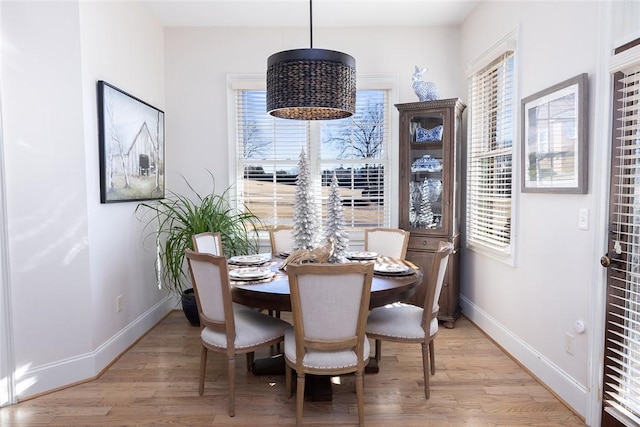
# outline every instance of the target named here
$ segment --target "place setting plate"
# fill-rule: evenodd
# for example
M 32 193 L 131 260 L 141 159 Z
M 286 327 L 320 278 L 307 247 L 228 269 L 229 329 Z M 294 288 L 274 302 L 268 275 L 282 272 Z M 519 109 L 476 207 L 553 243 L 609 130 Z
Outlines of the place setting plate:
M 264 254 L 255 254 L 253 255 L 243 255 L 231 257 L 228 261 L 230 264 L 246 266 L 254 266 L 263 264 L 270 261 L 270 257 Z
M 380 263 L 378 262 L 374 264 L 374 271 L 376 274 L 390 276 L 401 276 L 414 274 L 415 270 L 407 266 L 402 264 L 388 263 Z
M 229 271 L 229 278 L 236 281 L 255 281 L 267 279 L 273 277 L 276 273 L 268 268 L 258 267 L 243 267 L 235 269 Z
M 360 252 L 351 252 L 347 253 L 347 258 L 353 260 L 374 260 L 378 258 L 379 254 L 375 252 L 367 251 L 364 251 Z

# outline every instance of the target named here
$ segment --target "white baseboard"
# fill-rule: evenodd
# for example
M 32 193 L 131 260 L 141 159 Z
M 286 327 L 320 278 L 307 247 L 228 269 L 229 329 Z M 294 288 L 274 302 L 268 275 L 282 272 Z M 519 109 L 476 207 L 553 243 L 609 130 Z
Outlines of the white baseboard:
M 460 300 L 462 313 L 488 335 L 516 360 L 528 370 L 542 383 L 551 390 L 577 413 L 582 417 L 586 417 L 587 404 L 589 397 L 588 389 L 528 344 L 515 335 L 483 310 L 461 295 Z
M 24 400 L 30 397 L 54 390 L 93 378 L 125 351 L 137 340 L 152 328 L 159 321 L 175 308 L 175 299 L 167 297 L 148 310 L 92 352 L 39 366 L 35 367 L 27 367 L 16 374 L 16 392 L 19 400 Z

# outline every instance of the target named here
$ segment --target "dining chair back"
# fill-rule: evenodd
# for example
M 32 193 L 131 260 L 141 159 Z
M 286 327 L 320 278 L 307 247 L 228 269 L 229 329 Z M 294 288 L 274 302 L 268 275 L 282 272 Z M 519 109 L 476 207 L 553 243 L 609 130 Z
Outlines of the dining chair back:
M 288 254 L 292 252 L 294 243 L 293 232 L 293 227 L 291 226 L 282 225 L 269 228 L 269 234 L 271 246 L 271 251 L 273 256 L 277 256 L 281 254 Z
M 410 236 L 409 232 L 401 229 L 391 228 L 370 228 L 365 230 L 365 236 L 364 250 L 377 253 L 380 255 L 400 259 L 405 259 Z
M 214 233 L 212 232 L 202 232 L 204 233 L 194 234 L 192 237 L 193 247 L 196 252 L 205 253 L 221 256 L 223 255 L 221 236 L 219 232 Z
M 230 416 L 235 416 L 235 354 L 245 354 L 281 342 L 284 338 L 284 331 L 291 325 L 286 322 L 232 302 L 226 257 L 186 250 L 185 254 L 193 286 L 200 318 L 202 347 L 200 363 L 199 394 L 203 396 L 207 356 L 209 350 L 227 355 L 229 384 L 229 405 L 228 412 Z
M 405 259 L 409 241 L 410 233 L 404 230 L 395 228 L 369 228 L 365 230 L 365 242 L 364 247 L 365 251 L 375 252 L 382 256 L 398 259 Z M 382 350 L 382 345 L 380 340 L 375 340 L 375 360 L 380 361 Z
M 377 341 L 381 340 L 404 343 L 420 343 L 422 347 L 422 354 L 425 398 L 429 399 L 430 395 L 429 382 L 429 370 L 431 375 L 435 375 L 435 362 L 434 339 L 438 331 L 438 301 L 444 281 L 449 257 L 453 250 L 453 245 L 448 242 L 440 242 L 438 249 L 435 253 L 429 273 L 423 285 L 427 286 L 426 296 L 422 308 L 410 304 L 396 303 L 373 309 L 368 316 L 366 331 L 367 335 Z M 428 360 L 430 364 L 430 370 L 427 365 Z
M 366 318 L 368 311 L 373 273 L 373 263 L 361 264 L 350 263 L 346 264 L 302 264 L 290 265 L 287 270 L 289 281 L 294 329 L 285 331 L 286 386 L 290 393 L 292 370 L 297 373 L 296 419 L 297 425 L 301 425 L 304 398 L 305 374 L 326 375 L 338 375 L 355 372 L 355 377 L 359 423 L 364 426 L 363 374 L 365 365 L 369 358 L 369 343 L 365 334 Z

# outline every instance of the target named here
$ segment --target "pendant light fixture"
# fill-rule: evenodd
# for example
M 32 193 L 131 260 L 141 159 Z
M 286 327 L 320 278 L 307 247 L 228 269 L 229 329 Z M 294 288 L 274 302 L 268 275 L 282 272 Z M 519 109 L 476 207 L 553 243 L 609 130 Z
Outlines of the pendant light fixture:
M 272 55 L 268 58 L 267 77 L 267 110 L 270 115 L 280 118 L 302 120 L 325 120 L 346 118 L 355 114 L 356 85 L 355 59 L 350 55 L 337 51 L 313 48 L 313 33 L 312 0 L 309 0 L 310 10 L 310 48 L 283 51 Z

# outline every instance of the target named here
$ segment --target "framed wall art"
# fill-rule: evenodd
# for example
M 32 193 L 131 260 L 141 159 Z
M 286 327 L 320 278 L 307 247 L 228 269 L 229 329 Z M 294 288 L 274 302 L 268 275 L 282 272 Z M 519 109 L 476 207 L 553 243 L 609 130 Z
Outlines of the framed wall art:
M 522 100 L 522 139 L 521 188 L 522 192 L 569 193 L 587 194 L 588 159 L 588 75 L 583 73 L 530 96 Z
M 105 203 L 163 199 L 165 194 L 164 173 L 164 112 L 110 84 L 100 80 L 97 84 L 101 203 Z

